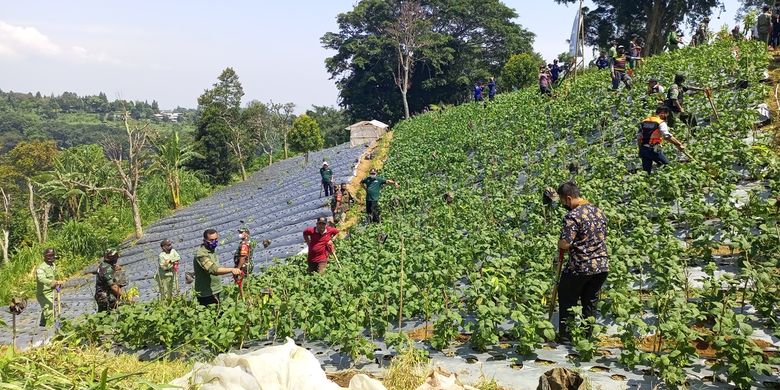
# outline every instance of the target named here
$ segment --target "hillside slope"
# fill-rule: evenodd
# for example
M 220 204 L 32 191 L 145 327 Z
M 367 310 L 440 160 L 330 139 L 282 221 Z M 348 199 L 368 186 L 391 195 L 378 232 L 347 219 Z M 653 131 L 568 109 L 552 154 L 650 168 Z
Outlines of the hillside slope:
M 208 228 L 215 228 L 221 233 L 220 246 L 217 251 L 221 264 L 232 266 L 237 242 L 237 228 L 243 224 L 249 226 L 254 240 L 261 242 L 266 239 L 271 241 L 269 248 L 263 249 L 261 244 L 255 251 L 254 260 L 257 268 L 266 266 L 274 259 L 283 259 L 297 254 L 305 248 L 301 234 L 304 228 L 311 225 L 317 217 L 330 215 L 326 197 L 319 197 L 320 190 L 319 167 L 323 160 L 327 160 L 334 171 L 335 182 L 347 181 L 352 177 L 354 168 L 364 148 L 360 147 L 351 148 L 347 144 L 311 153 L 308 165 L 301 156 L 281 161 L 252 175 L 248 180 L 223 189 L 152 224 L 141 239 L 135 242 L 126 242 L 120 248 L 120 263 L 128 274 L 131 285 L 139 289 L 141 301 L 157 298 L 157 287 L 154 277 L 157 272 L 157 257 L 162 239 L 170 239 L 182 258 L 182 267 L 179 274 L 181 291 L 186 292 L 191 287 L 184 282 L 184 272 L 192 271 L 194 251 L 202 241 L 202 232 Z M 94 294 L 95 279 L 93 273 L 98 265 L 94 265 L 85 271 L 84 276 L 68 280 L 63 289 L 62 311 L 64 318 L 72 318 L 95 311 Z M 33 302 L 17 320 L 20 333 L 18 345 L 24 346 L 40 340 L 51 335 L 37 326 L 38 304 Z M 4 332 L 0 337 L 0 344 L 11 344 L 11 332 Z M 2 310 L 1 318 L 10 325 L 10 314 Z
M 553 340 L 555 329 L 548 320 L 547 295 L 555 279 L 551 268 L 564 209 L 543 207 L 541 191 L 571 178 L 579 184 L 585 196 L 604 210 L 609 219 L 610 275 L 602 295 L 600 328 L 622 347 L 620 363 L 631 369 L 642 367 L 671 385 L 683 383 L 694 364 L 700 372 L 704 353 L 695 346 L 710 345 L 709 356 L 718 356 L 716 369 L 730 366 L 730 381 L 750 381 L 767 368 L 757 363 L 771 360 L 751 339 L 761 334 L 777 345 L 779 309 L 777 195 L 780 190 L 778 157 L 764 145 L 765 137 L 756 127 L 755 105 L 763 101 L 767 88 L 759 82 L 769 60 L 764 48 L 753 42 L 718 42 L 713 45 L 652 57 L 637 74 L 634 91 L 610 92 L 608 73 L 589 71 L 557 90 L 555 100 L 539 95 L 535 88 L 502 95 L 486 107 L 473 103 L 404 121 L 396 127 L 383 175 L 400 182 L 400 189 L 384 189 L 382 201 L 384 221 L 380 224 L 354 227 L 347 239 L 336 243 L 340 261 L 322 277 L 306 275 L 301 264 L 276 265 L 257 277 L 246 290 L 249 300 L 227 297 L 222 315 L 215 319 L 220 334 L 207 340 L 195 337 L 213 326 L 204 310 L 188 304 L 171 308 L 156 306 L 126 308 L 120 312 L 116 340 L 137 347 L 158 339 L 168 346 L 186 343 L 217 352 L 241 345 L 245 340 L 298 335 L 300 340 L 323 340 L 354 356 L 374 354 L 376 340 L 409 319 L 434 322 L 433 333 L 424 337 L 433 348 L 482 351 L 501 342 L 509 342 L 520 357 L 529 357 L 545 341 Z M 715 120 L 704 94 L 689 96 L 686 109 L 699 117 L 699 128 L 676 127 L 672 132 L 686 144 L 695 160 L 683 161 L 669 145 L 666 150 L 673 163 L 649 177 L 640 170 L 634 136 L 639 122 L 654 110 L 655 102 L 645 102 L 643 81 L 652 76 L 668 81 L 679 71 L 688 72 L 691 84 L 712 86 L 720 120 Z M 589 360 L 600 344 L 595 337 L 575 336 L 575 348 L 583 362 Z M 113 318 L 99 317 L 75 327 L 77 334 L 92 335 L 115 323 Z M 172 321 L 173 331 L 158 332 L 155 326 Z M 261 296 L 261 288 L 272 288 L 273 296 Z M 159 311 L 159 320 L 146 315 L 149 310 Z M 454 201 L 444 202 L 446 192 Z

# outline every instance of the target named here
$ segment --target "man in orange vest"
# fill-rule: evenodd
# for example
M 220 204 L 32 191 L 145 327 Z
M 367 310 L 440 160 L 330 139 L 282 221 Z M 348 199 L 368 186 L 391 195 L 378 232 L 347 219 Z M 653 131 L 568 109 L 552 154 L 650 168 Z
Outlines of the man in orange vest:
M 639 155 L 642 161 L 642 168 L 651 175 L 654 162 L 660 165 L 664 165 L 669 163 L 661 148 L 664 138 L 673 144 L 681 151 L 685 151 L 685 146 L 672 135 L 665 120 L 669 114 L 669 109 L 665 106 L 659 106 L 656 110 L 656 114 L 649 117 L 641 122 L 637 136 L 637 142 L 639 149 Z

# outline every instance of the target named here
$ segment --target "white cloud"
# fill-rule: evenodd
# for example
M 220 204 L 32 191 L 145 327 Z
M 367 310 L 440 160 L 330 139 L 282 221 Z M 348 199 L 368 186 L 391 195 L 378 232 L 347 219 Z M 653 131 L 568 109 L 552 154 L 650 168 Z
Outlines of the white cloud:
M 60 47 L 52 42 L 50 38 L 42 33 L 34 27 L 16 26 L 0 21 L 0 45 L 11 49 L 15 52 L 30 52 L 50 56 L 57 55 L 62 51 Z
M 68 47 L 60 45 L 54 42 L 47 36 L 34 27 L 28 26 L 19 26 L 0 21 L 0 57 L 9 57 L 14 58 L 34 56 L 41 56 L 53 58 L 59 58 L 72 61 L 118 64 L 121 62 L 111 58 L 105 53 L 95 53 L 82 46 L 76 45 Z

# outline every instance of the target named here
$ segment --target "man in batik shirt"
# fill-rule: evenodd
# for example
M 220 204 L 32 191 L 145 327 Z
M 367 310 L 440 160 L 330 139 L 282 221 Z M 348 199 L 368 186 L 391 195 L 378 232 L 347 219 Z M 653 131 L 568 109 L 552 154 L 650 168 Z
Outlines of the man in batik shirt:
M 559 285 L 559 339 L 563 342 L 569 341 L 569 334 L 566 322 L 572 316 L 569 309 L 580 303 L 582 307 L 582 314 L 584 318 L 591 317 L 601 288 L 607 277 L 608 269 L 608 259 L 606 242 L 607 232 L 607 221 L 604 213 L 581 196 L 578 187 L 572 181 L 561 184 L 557 191 L 562 206 L 569 210 L 563 220 L 563 226 L 558 245 L 559 249 L 570 252 L 568 261 L 563 267 Z M 591 331 L 587 328 L 586 333 Z

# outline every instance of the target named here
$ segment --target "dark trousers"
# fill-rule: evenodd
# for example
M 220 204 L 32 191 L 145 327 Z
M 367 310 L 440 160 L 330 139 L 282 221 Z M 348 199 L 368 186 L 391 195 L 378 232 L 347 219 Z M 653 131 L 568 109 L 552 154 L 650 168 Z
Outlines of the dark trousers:
M 369 222 L 375 222 L 377 223 L 381 221 L 380 212 L 378 201 L 366 201 L 366 210 L 367 218 Z
M 200 305 L 207 306 L 215 304 L 219 305 L 220 303 L 220 298 L 219 293 L 218 293 L 211 296 L 203 297 L 197 297 L 197 300 Z
M 307 272 L 311 273 L 315 273 L 324 274 L 325 271 L 327 267 L 328 263 L 327 261 L 322 261 L 324 262 L 317 262 L 319 263 L 311 262 L 307 262 Z
M 323 180 L 322 183 L 323 188 L 325 197 L 326 196 L 329 196 L 333 194 L 333 189 L 332 182 Z
M 607 277 L 607 272 L 591 275 L 574 275 L 565 273 L 561 275 L 558 289 L 559 307 L 559 335 L 563 338 L 569 338 L 569 333 L 566 324 L 567 320 L 572 317 L 568 310 L 580 303 L 582 309 L 582 313 L 584 318 L 592 316 L 599 292 Z
M 639 154 L 642 161 L 642 166 L 643 170 L 650 174 L 652 173 L 653 163 L 660 165 L 665 165 L 669 163 L 668 159 L 666 157 L 663 152 L 659 147 L 657 152 L 653 147 L 649 147 L 642 145 L 640 148 Z

